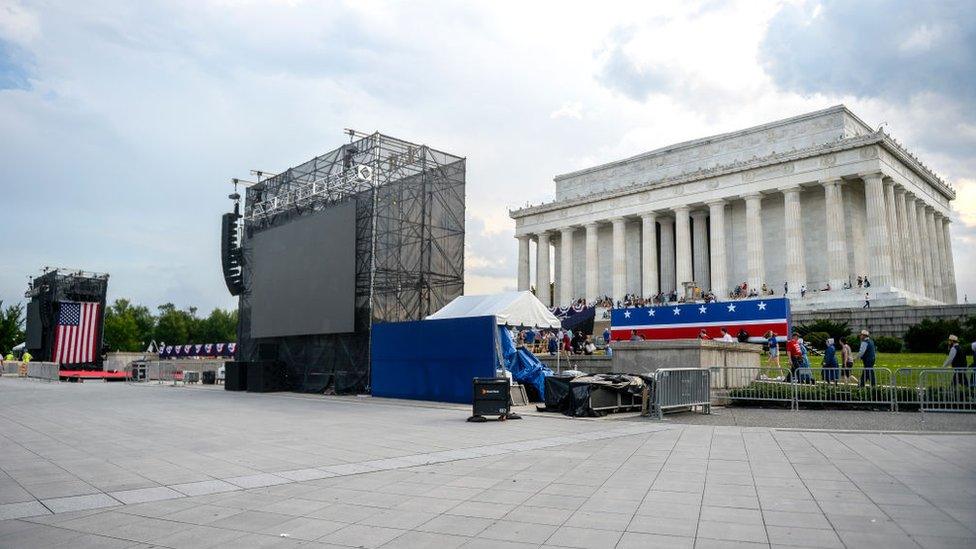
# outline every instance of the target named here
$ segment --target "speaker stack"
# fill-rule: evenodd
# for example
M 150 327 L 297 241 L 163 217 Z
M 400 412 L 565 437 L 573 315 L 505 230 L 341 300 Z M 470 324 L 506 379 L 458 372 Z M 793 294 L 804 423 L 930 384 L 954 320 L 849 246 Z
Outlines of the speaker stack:
M 269 392 L 284 391 L 288 389 L 286 381 L 285 368 L 284 363 L 274 360 L 261 360 L 247 363 L 247 392 Z
M 247 367 L 245 362 L 230 361 L 225 363 L 225 390 L 230 391 L 242 391 L 247 390 L 248 385 L 247 380 Z

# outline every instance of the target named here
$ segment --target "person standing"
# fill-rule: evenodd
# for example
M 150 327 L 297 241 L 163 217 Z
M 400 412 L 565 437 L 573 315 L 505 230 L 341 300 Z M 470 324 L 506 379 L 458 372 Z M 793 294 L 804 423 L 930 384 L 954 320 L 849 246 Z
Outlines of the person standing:
M 779 356 L 778 341 L 776 334 L 772 331 L 768 331 L 766 335 L 768 347 L 768 364 L 771 366 L 775 365 L 776 368 L 781 368 Z
M 841 348 L 841 358 L 843 366 L 840 373 L 842 379 L 846 382 L 851 375 L 854 361 L 852 354 L 852 350 L 850 346 L 847 342 L 846 338 L 840 338 Z
M 874 368 L 876 360 L 876 348 L 868 330 L 861 330 L 860 337 L 861 342 L 858 354 L 856 358 L 862 360 L 862 371 L 858 386 L 864 387 L 869 379 L 872 387 L 876 387 L 876 382 Z
M 805 298 L 805 295 L 807 291 L 805 284 L 801 284 L 800 288 L 801 298 Z
M 558 342 L 556 337 L 552 332 L 546 335 L 547 350 L 550 356 L 556 356 L 558 353 Z
M 605 328 L 605 329 L 603 333 L 604 344 L 609 344 L 611 340 L 611 333 L 609 328 Z
M 837 359 L 834 339 L 829 338 L 825 341 L 827 345 L 824 354 L 824 358 L 822 364 L 822 376 L 824 381 L 836 383 L 838 381 L 840 373 Z
M 721 334 L 720 341 L 728 343 L 735 343 L 737 340 L 731 336 L 725 327 L 721 327 Z
M 951 367 L 956 370 L 953 376 L 952 385 L 955 386 L 961 385 L 965 388 L 969 388 L 970 381 L 966 371 L 967 366 L 965 354 L 965 348 L 959 344 L 957 335 L 949 335 L 948 340 L 949 348 L 947 357 L 943 363 L 942 368 Z
M 798 369 L 803 367 L 803 352 L 800 346 L 798 333 L 793 333 L 792 337 L 787 343 L 786 348 L 790 363 L 790 371 L 786 381 L 792 381 L 796 379 L 796 372 Z
M 869 292 L 865 292 L 864 300 L 864 304 L 861 308 L 870 308 L 870 294 Z

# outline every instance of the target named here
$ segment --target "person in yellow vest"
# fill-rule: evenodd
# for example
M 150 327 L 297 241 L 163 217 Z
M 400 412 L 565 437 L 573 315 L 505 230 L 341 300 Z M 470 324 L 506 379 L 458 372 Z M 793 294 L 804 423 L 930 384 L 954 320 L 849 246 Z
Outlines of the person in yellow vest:
M 32 356 L 29 352 L 25 350 L 23 354 L 21 359 L 23 363 L 28 363 L 32 360 Z
M 4 358 L 5 361 L 13 361 L 16 359 L 15 358 L 12 352 L 8 352 L 6 356 Z

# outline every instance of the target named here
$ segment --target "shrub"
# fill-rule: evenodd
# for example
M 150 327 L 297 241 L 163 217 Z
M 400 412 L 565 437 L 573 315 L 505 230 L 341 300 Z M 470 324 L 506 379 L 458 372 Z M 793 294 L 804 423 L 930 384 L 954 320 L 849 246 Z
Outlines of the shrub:
M 902 340 L 898 338 L 889 336 L 880 336 L 875 339 L 876 348 L 879 352 L 890 353 L 901 353 L 904 347 L 904 344 Z
M 903 339 L 909 350 L 913 352 L 946 352 L 946 340 L 950 334 L 962 334 L 962 326 L 958 319 L 947 320 L 943 319 L 938 320 L 924 319 L 919 323 L 909 328 L 906 332 Z
M 841 338 L 851 336 L 852 332 L 847 322 L 838 322 L 825 319 L 817 319 L 812 322 L 795 327 L 794 331 L 800 334 L 805 340 L 809 339 L 808 334 L 816 332 L 823 332 L 829 334 L 829 337 L 834 338 L 836 342 Z
M 803 336 L 804 341 L 815 348 L 823 350 L 827 347 L 826 340 L 831 337 L 829 333 L 825 332 L 821 332 L 811 332 Z

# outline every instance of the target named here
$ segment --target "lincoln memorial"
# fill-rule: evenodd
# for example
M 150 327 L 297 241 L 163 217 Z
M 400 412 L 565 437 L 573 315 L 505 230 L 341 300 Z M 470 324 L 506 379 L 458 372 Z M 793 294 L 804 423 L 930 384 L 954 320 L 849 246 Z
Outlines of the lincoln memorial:
M 724 300 L 738 284 L 759 288 L 764 284 L 781 296 L 787 283 L 794 308 L 861 306 L 868 290 L 874 306 L 955 303 L 957 298 L 949 228 L 950 203 L 956 191 L 901 144 L 882 130 L 874 130 L 842 105 L 746 129 L 672 145 L 632 157 L 556 176 L 554 201 L 512 210 L 518 244 L 518 289 L 533 289 L 546 305 L 566 305 L 582 296 L 591 302 L 605 295 L 617 300 L 628 294 L 683 293 L 690 282 Z M 866 275 L 872 287 L 858 288 L 855 280 Z M 798 292 L 802 285 L 809 289 L 803 299 Z

